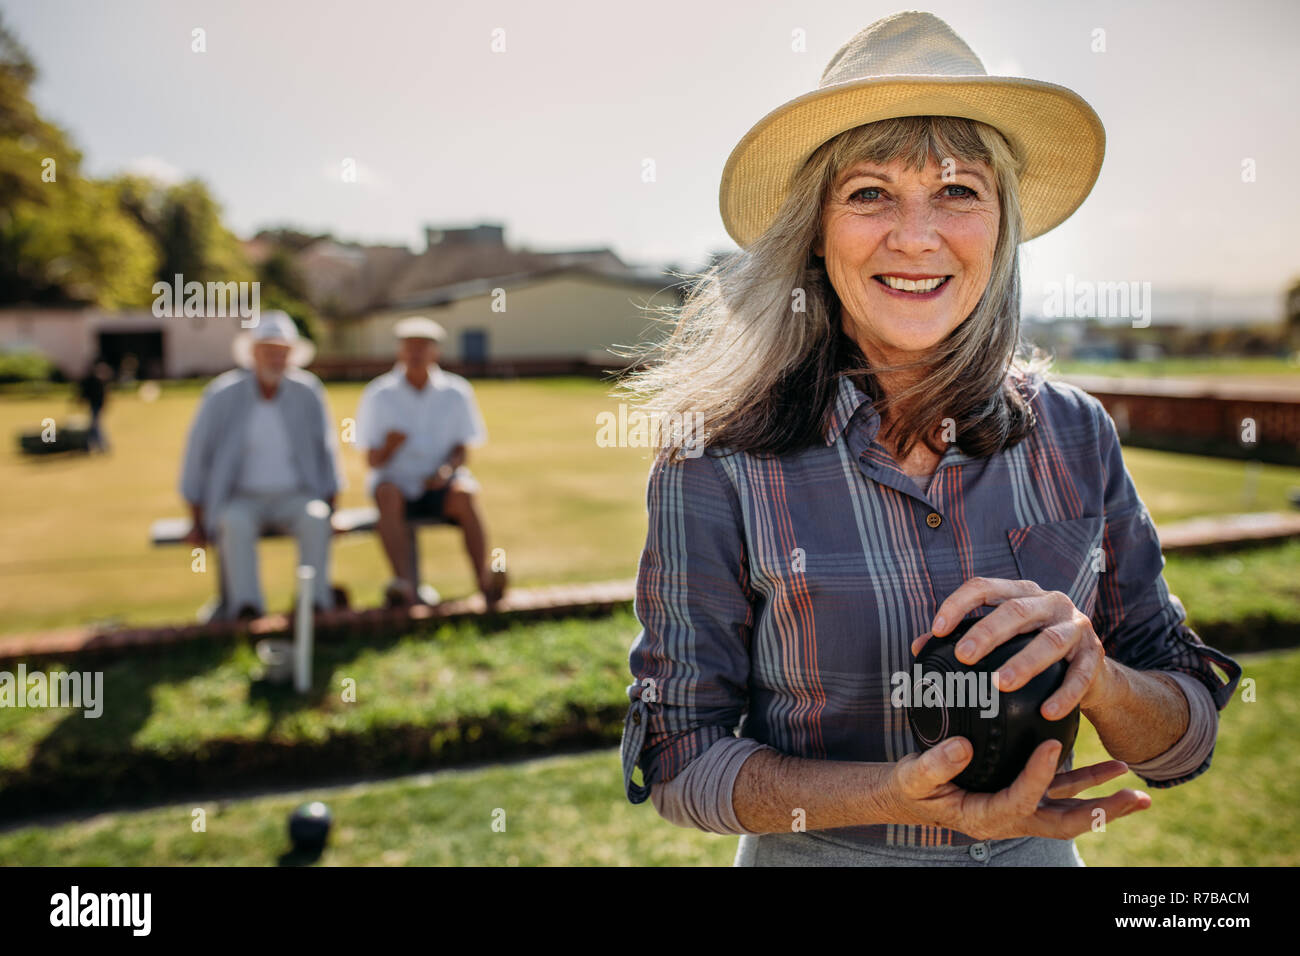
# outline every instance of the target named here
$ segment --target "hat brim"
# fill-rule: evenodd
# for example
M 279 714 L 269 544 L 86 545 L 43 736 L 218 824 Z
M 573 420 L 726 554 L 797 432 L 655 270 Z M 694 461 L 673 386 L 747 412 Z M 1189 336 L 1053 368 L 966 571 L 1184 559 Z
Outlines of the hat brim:
M 1020 202 L 1024 223 L 1022 242 L 1042 235 L 1066 220 L 1085 200 L 1099 176 L 1105 149 L 1105 131 L 1098 115 L 1082 97 L 1065 87 L 1033 79 L 993 76 L 878 76 L 832 85 L 795 98 L 772 111 L 751 128 L 730 154 L 722 175 L 719 200 L 724 225 L 733 239 L 744 249 L 770 226 L 787 194 L 792 177 L 819 146 L 840 133 L 871 122 L 905 116 L 936 115 L 966 117 L 999 129 L 1026 163 L 1020 179 Z
M 307 367 L 315 357 L 316 351 L 315 345 L 309 339 L 299 339 L 292 342 L 277 340 L 263 340 L 276 344 L 290 347 L 289 364 L 302 368 Z M 251 334 L 243 331 L 232 340 L 232 352 L 234 360 L 239 367 L 250 369 L 253 365 L 253 347 L 255 343 Z

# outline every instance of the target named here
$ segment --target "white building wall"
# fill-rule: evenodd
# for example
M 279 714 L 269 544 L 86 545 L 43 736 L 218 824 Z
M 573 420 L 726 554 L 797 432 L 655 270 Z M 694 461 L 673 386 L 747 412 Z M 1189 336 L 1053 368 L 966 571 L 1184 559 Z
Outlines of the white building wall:
M 331 355 L 364 358 L 392 357 L 396 346 L 392 330 L 398 320 L 413 315 L 426 315 L 438 321 L 448 332 L 442 355 L 447 361 L 461 361 L 463 332 L 482 329 L 488 333 L 488 360 L 563 358 L 589 355 L 599 362 L 612 358 L 606 350 L 612 345 L 635 345 L 648 337 L 663 338 L 664 330 L 642 306 L 676 306 L 677 298 L 669 289 L 657 290 L 652 286 L 577 275 L 562 275 L 506 289 L 503 312 L 492 310 L 497 297 L 488 292 L 439 307 L 415 308 L 377 314 L 364 320 L 338 325 L 327 352 Z
M 80 377 L 99 353 L 99 332 L 162 332 L 164 375 L 168 377 L 202 376 L 213 375 L 233 367 L 231 347 L 234 338 L 241 330 L 239 317 L 156 317 L 149 311 L 112 313 L 95 310 L 19 309 L 0 309 L 0 350 L 32 349 L 46 355 L 67 377 Z

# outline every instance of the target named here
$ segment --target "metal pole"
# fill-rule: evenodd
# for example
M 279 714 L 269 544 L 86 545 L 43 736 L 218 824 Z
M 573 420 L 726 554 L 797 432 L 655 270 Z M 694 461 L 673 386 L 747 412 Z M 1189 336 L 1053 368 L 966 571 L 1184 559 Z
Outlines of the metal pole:
M 313 602 L 315 570 L 312 566 L 301 566 L 297 569 L 298 587 L 298 596 L 294 648 L 294 670 L 295 690 L 300 693 L 309 692 L 312 681 L 313 628 Z

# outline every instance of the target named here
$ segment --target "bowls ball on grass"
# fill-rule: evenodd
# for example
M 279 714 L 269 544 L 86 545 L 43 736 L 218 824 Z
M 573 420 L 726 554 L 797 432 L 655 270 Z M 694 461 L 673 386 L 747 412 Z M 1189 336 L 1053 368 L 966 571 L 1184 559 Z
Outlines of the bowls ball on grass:
M 321 851 L 327 841 L 332 821 L 332 815 L 327 805 L 319 801 L 299 805 L 289 816 L 289 834 L 295 850 L 309 852 Z
M 932 636 L 917 656 L 907 708 L 908 723 L 917 746 L 925 751 L 954 735 L 967 738 L 975 749 L 969 764 L 952 781 L 958 786 L 974 792 L 996 792 L 1009 786 L 1021 773 L 1035 749 L 1047 739 L 1062 742 L 1058 771 L 1070 755 L 1078 730 L 1080 712 L 1078 706 L 1061 719 L 1049 720 L 1041 715 L 1041 707 L 1062 685 L 1069 665 L 1065 660 L 1057 661 L 1015 691 L 1000 693 L 992 683 L 992 674 L 1028 645 L 1037 633 L 1019 635 L 989 651 L 973 665 L 964 664 L 956 658 L 955 645 L 977 620 L 964 620 L 946 637 Z

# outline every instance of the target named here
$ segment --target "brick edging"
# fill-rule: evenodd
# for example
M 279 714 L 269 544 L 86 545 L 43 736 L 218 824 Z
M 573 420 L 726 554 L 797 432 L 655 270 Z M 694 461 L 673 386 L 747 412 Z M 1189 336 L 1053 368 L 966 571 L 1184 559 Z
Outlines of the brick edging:
M 432 606 L 422 605 L 395 609 L 339 610 L 315 616 L 315 640 L 323 641 L 374 634 L 428 630 L 443 623 L 460 620 L 526 620 L 607 613 L 634 600 L 635 582 L 630 580 L 509 590 L 495 609 L 487 610 L 481 593 Z M 101 631 L 85 628 L 0 638 L 0 662 L 85 656 L 112 657 L 145 649 L 200 640 L 231 639 L 246 633 L 253 639 L 282 636 L 292 638 L 293 618 L 285 614 L 272 614 L 246 623 L 229 621 L 187 625 Z

